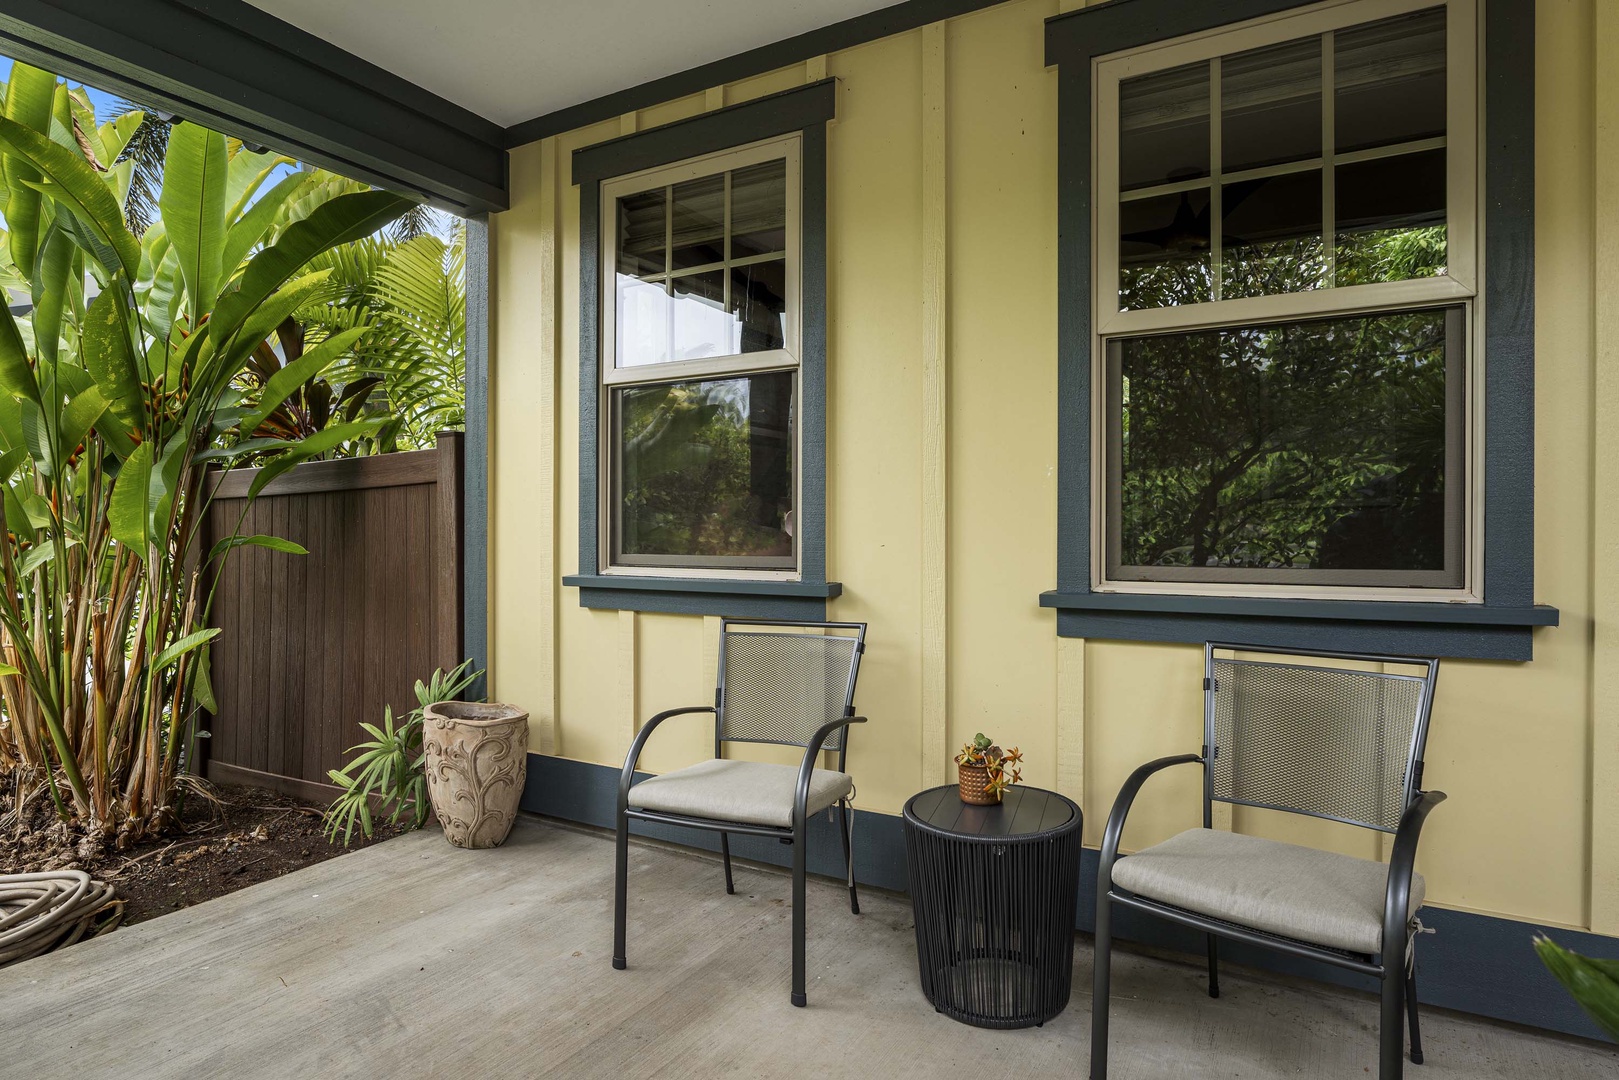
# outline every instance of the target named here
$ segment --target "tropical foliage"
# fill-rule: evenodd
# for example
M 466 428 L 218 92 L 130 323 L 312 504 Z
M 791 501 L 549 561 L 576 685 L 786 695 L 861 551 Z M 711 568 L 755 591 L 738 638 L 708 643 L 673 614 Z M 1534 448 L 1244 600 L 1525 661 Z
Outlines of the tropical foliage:
M 137 238 L 122 212 L 134 167 L 119 157 L 140 120 L 127 117 L 97 126 L 85 102 L 49 74 L 18 64 L 6 88 L 0 126 L 0 198 L 12 264 L 32 296 L 30 317 L 0 313 L 0 480 L 7 531 L 0 545 L 0 768 L 33 797 L 49 797 L 94 840 L 138 835 L 171 821 L 198 708 L 212 706 L 208 658 L 211 571 L 236 545 L 255 544 L 298 553 L 296 545 L 268 536 L 229 536 L 207 551 L 198 550 L 198 528 L 210 498 L 204 472 L 252 458 L 261 465 L 250 498 L 285 469 L 377 429 L 380 418 L 345 420 L 294 439 L 248 437 L 304 382 L 335 364 L 369 332 L 362 326 L 329 336 L 247 394 L 242 375 L 265 339 L 324 288 L 331 272 L 308 267 L 318 255 L 375 233 L 411 207 L 411 200 L 383 191 L 345 191 L 292 220 L 277 222 L 303 178 L 270 180 L 282 158 L 243 149 L 216 133 L 182 122 L 169 131 L 155 222 Z
M 431 806 L 427 795 L 423 744 L 424 710 L 430 705 L 459 699 L 466 688 L 483 675 L 482 671 L 471 671 L 472 660 L 466 660 L 448 673 L 437 669 L 427 684 L 417 680 L 414 690 L 419 706 L 397 723 L 390 706 L 385 706 L 382 728 L 366 723 L 360 724 L 373 738 L 348 750 L 357 755 L 340 770 L 329 770 L 331 780 L 344 790 L 328 809 L 323 822 L 327 841 L 335 844 L 340 833 L 344 846 L 350 845 L 356 826 L 367 840 L 374 835 L 373 803 L 377 814 L 388 812 L 388 822 L 395 824 L 409 811 L 411 828 L 419 828 L 426 822 Z
M 1561 946 L 1543 935 L 1534 939 L 1534 947 L 1545 965 L 1601 1027 L 1614 1039 L 1619 1040 L 1619 960 L 1586 957 Z

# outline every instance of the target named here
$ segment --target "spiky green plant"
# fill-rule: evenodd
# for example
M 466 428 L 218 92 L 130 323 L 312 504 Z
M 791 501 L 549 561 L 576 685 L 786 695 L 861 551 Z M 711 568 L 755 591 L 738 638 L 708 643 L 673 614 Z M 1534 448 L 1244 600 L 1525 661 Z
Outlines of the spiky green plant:
M 1543 963 L 1597 1023 L 1614 1039 L 1619 1040 L 1619 960 L 1587 957 L 1569 950 L 1544 936 L 1534 938 L 1534 946 Z
M 345 847 L 350 845 L 356 826 L 367 840 L 374 836 L 375 814 L 387 813 L 390 824 L 397 824 L 407 811 L 411 813 L 411 828 L 421 828 L 431 810 L 426 788 L 423 742 L 424 712 L 429 705 L 458 699 L 460 694 L 484 673 L 471 671 L 470 658 L 448 673 L 437 669 L 427 684 L 418 680 L 414 687 L 419 706 L 396 723 L 391 706 L 385 706 L 382 728 L 365 722 L 360 725 L 373 738 L 348 749 L 356 756 L 341 769 L 328 771 L 332 782 L 343 789 L 324 816 L 324 831 L 329 843 L 336 843 L 340 832 Z

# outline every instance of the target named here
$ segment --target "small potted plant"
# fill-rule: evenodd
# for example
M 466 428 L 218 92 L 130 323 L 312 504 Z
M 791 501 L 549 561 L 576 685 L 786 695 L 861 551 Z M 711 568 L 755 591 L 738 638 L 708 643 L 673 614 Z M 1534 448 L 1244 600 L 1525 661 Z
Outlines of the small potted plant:
M 975 805 L 994 805 L 999 803 L 1006 788 L 1020 781 L 1022 754 L 1016 746 L 1005 752 L 980 731 L 971 742 L 965 744 L 956 758 L 960 795 L 963 802 Z

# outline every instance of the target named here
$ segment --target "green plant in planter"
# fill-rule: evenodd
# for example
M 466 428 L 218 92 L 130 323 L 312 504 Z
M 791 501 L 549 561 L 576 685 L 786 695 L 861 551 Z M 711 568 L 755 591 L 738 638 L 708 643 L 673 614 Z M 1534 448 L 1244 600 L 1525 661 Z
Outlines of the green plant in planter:
M 414 687 L 419 706 L 396 723 L 391 707 L 386 707 L 382 728 L 364 722 L 361 726 L 374 738 L 350 748 L 348 752 L 358 755 L 340 770 L 330 770 L 328 775 L 343 791 L 324 814 L 324 832 L 329 843 L 336 843 L 340 832 L 345 847 L 350 845 L 356 825 L 367 840 L 374 835 L 373 800 L 376 814 L 387 813 L 389 824 L 397 824 L 408 809 L 412 815 L 411 828 L 423 827 L 431 810 L 426 789 L 423 742 L 424 710 L 430 705 L 460 699 L 460 694 L 484 673 L 472 670 L 470 658 L 448 673 L 439 668 L 426 684 L 418 680 Z
M 965 744 L 955 760 L 958 765 L 987 769 L 988 781 L 985 785 L 985 793 L 992 796 L 1000 796 L 1007 788 L 1021 781 L 1021 764 L 1023 756 L 1018 746 L 1004 751 L 983 733 L 979 732 L 972 741 Z
M 1536 936 L 1534 946 L 1542 961 L 1552 973 L 1570 992 L 1575 999 L 1611 1037 L 1619 1040 L 1619 960 L 1585 957 L 1561 946 L 1544 936 Z

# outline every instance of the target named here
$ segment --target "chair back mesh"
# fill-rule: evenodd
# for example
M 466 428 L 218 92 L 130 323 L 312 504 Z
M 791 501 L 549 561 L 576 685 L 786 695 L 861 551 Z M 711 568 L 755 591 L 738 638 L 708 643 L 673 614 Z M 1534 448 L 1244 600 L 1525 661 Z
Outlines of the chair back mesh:
M 720 648 L 718 736 L 720 740 L 807 746 L 816 731 L 830 720 L 850 714 L 861 651 L 861 636 L 829 632 L 837 629 L 864 630 L 856 625 L 802 624 L 744 631 L 732 630 L 728 624 L 722 630 Z M 842 751 L 847 728 L 837 730 L 822 744 L 825 750 Z
M 1216 656 L 1214 644 L 1207 651 L 1206 725 L 1210 749 L 1209 798 L 1326 818 L 1394 833 L 1418 782 L 1437 661 L 1349 656 L 1287 656 L 1285 662 Z M 1343 660 L 1387 660 L 1374 671 L 1327 665 Z M 1412 675 L 1405 665 L 1418 665 L 1425 673 Z M 1218 646 L 1225 652 L 1242 647 Z

